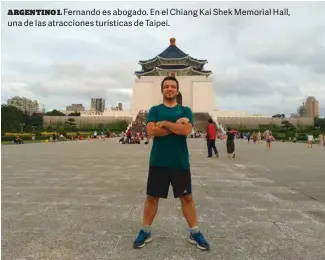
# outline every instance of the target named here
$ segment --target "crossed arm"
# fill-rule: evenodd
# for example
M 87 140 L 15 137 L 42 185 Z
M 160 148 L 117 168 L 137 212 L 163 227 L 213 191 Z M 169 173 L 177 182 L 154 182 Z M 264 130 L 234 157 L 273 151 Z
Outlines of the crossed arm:
M 165 136 L 170 134 L 173 133 L 177 135 L 182 135 L 186 136 L 190 134 L 191 134 L 192 128 L 193 127 L 191 123 L 189 123 L 187 118 L 181 118 L 176 123 L 168 122 L 170 121 L 166 121 L 156 122 L 158 123 L 151 122 L 147 124 L 147 131 L 149 136 Z

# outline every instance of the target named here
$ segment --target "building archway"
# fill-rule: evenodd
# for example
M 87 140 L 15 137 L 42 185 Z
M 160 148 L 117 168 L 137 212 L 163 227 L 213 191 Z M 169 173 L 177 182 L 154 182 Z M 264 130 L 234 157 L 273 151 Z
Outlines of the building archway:
M 179 91 L 179 94 L 177 96 L 177 104 L 182 105 L 182 95 Z

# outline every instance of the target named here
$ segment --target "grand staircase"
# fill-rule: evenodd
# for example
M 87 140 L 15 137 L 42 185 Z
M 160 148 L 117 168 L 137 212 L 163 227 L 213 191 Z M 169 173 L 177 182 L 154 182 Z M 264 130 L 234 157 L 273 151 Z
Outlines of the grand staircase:
M 226 132 L 223 125 L 219 124 L 217 117 L 213 116 L 212 113 L 193 113 L 193 118 L 195 126 L 195 131 L 207 132 L 206 131 L 206 130 L 208 123 L 208 119 L 210 119 L 211 118 L 214 122 L 219 132 L 225 134 Z
M 198 131 L 202 132 L 206 132 L 206 130 L 208 123 L 208 119 L 211 118 L 209 114 L 207 113 L 193 113 L 193 118 L 195 131 L 198 132 Z
M 148 112 L 146 111 L 140 111 L 135 118 L 129 125 L 127 129 L 128 130 L 130 129 L 132 133 L 136 133 L 145 131 L 146 129 L 146 121 L 148 116 Z

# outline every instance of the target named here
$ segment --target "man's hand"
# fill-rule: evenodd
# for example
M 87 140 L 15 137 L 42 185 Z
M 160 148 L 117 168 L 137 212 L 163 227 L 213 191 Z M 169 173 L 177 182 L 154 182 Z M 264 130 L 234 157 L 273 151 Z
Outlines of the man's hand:
M 166 129 L 177 135 L 187 135 L 191 134 L 192 130 L 192 126 L 193 127 L 191 123 L 184 124 L 180 123 L 174 123 L 166 121 L 161 121 L 159 125 L 164 129 Z
M 175 122 L 178 124 L 185 124 L 189 123 L 189 119 L 184 117 L 179 119 Z
M 165 121 L 160 121 L 156 123 L 156 126 L 160 128 L 163 128 L 164 126 Z

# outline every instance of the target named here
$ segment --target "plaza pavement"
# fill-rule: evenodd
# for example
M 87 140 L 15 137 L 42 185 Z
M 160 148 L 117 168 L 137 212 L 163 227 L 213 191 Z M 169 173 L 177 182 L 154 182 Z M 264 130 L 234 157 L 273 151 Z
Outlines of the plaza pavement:
M 235 160 L 229 160 L 225 153 L 225 143 L 217 142 L 221 158 L 206 158 L 206 147 L 203 139 L 189 139 L 193 179 L 194 198 L 196 203 L 200 228 L 211 245 L 211 252 L 202 252 L 187 241 L 187 225 L 182 215 L 179 201 L 173 199 L 171 189 L 167 200 L 161 200 L 157 216 L 153 225 L 153 241 L 141 250 L 132 250 L 132 243 L 141 225 L 147 173 L 148 157 L 151 145 L 118 145 L 115 138 L 105 142 L 95 140 L 89 141 L 75 141 L 52 144 L 43 144 L 7 145 L 2 147 L 2 259 L 146 259 L 151 260 L 230 259 L 290 259 L 294 260 L 325 259 L 325 150 L 316 146 L 309 150 L 305 144 L 283 143 L 274 143 L 271 151 L 267 152 L 264 145 L 247 145 L 245 141 L 236 141 L 237 156 Z

